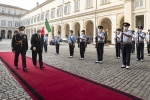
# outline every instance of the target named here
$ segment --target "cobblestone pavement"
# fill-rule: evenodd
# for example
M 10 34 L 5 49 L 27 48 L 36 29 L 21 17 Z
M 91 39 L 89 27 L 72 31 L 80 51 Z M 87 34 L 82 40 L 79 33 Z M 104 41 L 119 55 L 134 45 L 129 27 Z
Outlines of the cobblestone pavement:
M 30 97 L 24 90 L 20 85 L 9 72 L 6 68 L 6 67 L 3 66 L 2 62 L 0 62 L 0 100 L 32 100 Z
M 124 91 L 131 94 L 145 99 L 146 100 L 150 100 L 150 63 L 149 65 L 150 57 L 146 55 L 147 55 L 146 48 L 145 49 L 145 57 L 144 62 L 140 62 L 136 61 L 136 55 L 131 55 L 131 62 L 130 69 L 121 69 L 122 62 L 121 59 L 115 59 L 115 50 L 113 45 L 107 46 L 104 47 L 104 59 L 102 64 L 96 64 L 95 62 L 97 57 L 96 55 L 96 51 L 95 47 L 91 44 L 90 43 L 86 49 L 85 55 L 85 59 L 83 60 L 79 60 L 80 56 L 79 54 L 79 50 L 76 45 L 74 57 L 72 58 L 68 58 L 69 54 L 69 49 L 67 44 L 65 43 L 61 43 L 60 48 L 60 54 L 58 55 L 54 55 L 55 53 L 55 46 L 48 46 L 48 51 L 47 53 L 43 53 L 43 62 L 56 67 L 75 74 L 86 78 L 103 84 L 108 85 L 119 90 Z M 0 42 L 0 52 L 10 50 L 10 40 L 5 40 L 2 42 Z M 31 57 L 31 52 L 29 49 L 26 56 Z

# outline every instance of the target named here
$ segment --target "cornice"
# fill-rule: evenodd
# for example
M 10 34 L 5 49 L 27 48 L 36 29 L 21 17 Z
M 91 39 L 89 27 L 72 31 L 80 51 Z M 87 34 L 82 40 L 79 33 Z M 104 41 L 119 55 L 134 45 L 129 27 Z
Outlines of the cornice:
M 8 7 L 17 9 L 24 10 L 28 11 L 28 10 L 15 6 L 5 4 L 1 4 L 0 2 L 0 6 Z
M 93 11 L 82 13 L 75 15 L 68 16 L 63 18 L 59 18 L 47 21 L 50 23 L 61 21 L 70 19 L 74 18 L 87 16 L 91 15 L 95 15 L 95 13 L 101 13 L 109 11 L 113 11 L 117 9 L 121 9 L 125 7 L 124 6 L 123 4 L 121 5 L 115 6 L 107 8 L 101 9 L 99 9 L 95 11 Z M 26 26 L 27 27 L 29 27 L 41 25 L 45 23 L 46 22 L 42 22 L 38 23 Z
M 12 17 L 16 17 L 21 18 L 21 15 L 17 15 L 4 13 L 0 13 L 0 16 L 5 16 L 9 17 L 7 16 Z
M 46 1 L 34 8 L 30 10 L 22 15 L 20 16 L 24 16 L 40 8 L 53 1 L 55 0 L 48 0 Z

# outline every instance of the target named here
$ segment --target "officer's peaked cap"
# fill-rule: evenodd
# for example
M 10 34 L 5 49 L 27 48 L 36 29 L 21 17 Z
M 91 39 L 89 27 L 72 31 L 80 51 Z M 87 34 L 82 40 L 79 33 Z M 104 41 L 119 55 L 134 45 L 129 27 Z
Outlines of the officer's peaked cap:
M 98 26 L 98 29 L 102 29 L 104 27 L 102 26 Z
M 125 26 L 129 26 L 131 25 L 127 22 L 124 22 L 123 25 Z
M 24 26 L 21 26 L 17 29 L 22 30 L 26 29 L 25 28 Z

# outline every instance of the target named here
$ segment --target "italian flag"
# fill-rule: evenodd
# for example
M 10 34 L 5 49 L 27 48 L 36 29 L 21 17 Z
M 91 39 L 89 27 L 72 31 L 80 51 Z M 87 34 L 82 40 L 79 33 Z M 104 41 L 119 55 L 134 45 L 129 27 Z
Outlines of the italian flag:
M 51 33 L 51 29 L 48 21 L 47 20 L 46 18 L 45 24 L 46 28 L 49 34 L 50 31 Z

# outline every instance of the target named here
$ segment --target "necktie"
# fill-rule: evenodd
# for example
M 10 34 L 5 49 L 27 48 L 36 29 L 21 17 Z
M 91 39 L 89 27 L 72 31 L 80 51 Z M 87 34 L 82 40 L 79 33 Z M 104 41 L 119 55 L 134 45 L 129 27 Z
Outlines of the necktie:
M 40 39 L 40 35 L 38 35 L 39 40 Z

